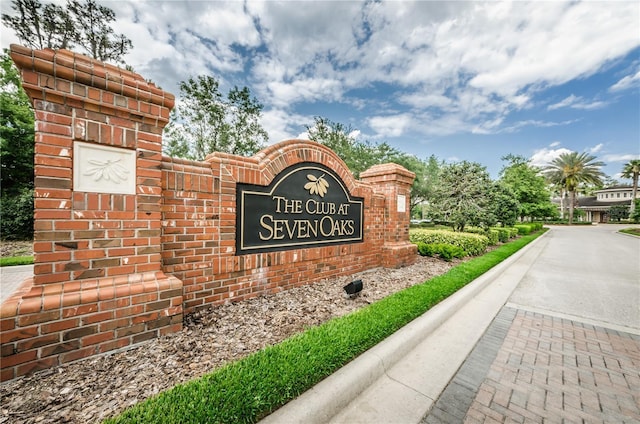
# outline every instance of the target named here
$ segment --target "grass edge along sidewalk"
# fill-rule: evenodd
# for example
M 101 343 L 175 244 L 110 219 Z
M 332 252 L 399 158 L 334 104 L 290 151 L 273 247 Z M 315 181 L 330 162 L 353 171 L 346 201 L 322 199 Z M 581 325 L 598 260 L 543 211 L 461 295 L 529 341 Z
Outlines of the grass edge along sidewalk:
M 278 344 L 265 348 L 238 361 L 229 363 L 200 378 L 176 386 L 128 409 L 115 418 L 107 419 L 104 423 L 232 423 L 254 423 L 301 394 L 426 311 L 516 252 L 541 235 L 543 231 L 510 242 L 489 253 L 458 265 L 444 274 L 396 293 L 348 315 L 333 319 L 289 338 Z
M 0 258 L 0 267 L 4 267 L 24 265 L 30 265 L 34 263 L 34 256 L 13 256 L 11 257 L 4 257 Z

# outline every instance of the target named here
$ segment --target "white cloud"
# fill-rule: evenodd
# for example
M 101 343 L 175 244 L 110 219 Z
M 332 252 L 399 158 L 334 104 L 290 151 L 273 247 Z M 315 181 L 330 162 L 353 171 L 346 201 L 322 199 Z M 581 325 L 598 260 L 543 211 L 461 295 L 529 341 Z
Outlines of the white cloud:
M 425 108 L 434 107 L 442 109 L 448 109 L 452 107 L 453 103 L 453 99 L 441 94 L 417 93 L 401 95 L 398 100 L 402 103 L 409 105 L 415 108 Z
M 602 143 L 600 143 L 595 146 L 587 149 L 590 154 L 594 154 L 600 152 L 604 146 L 604 144 Z
M 640 157 L 636 154 L 607 154 L 602 157 L 602 160 L 607 163 L 612 162 L 627 162 L 631 160 L 638 159 L 640 159 Z
M 552 148 L 541 148 L 543 149 L 536 150 L 530 159 L 530 163 L 535 166 L 539 167 L 543 167 L 547 165 L 562 154 L 571 152 L 571 150 L 564 148 L 560 148 L 556 149 Z
M 368 119 L 368 125 L 376 132 L 379 137 L 400 137 L 406 130 L 412 126 L 413 118 L 408 114 L 398 114 L 400 115 L 375 116 Z
M 616 2 L 614 7 L 605 2 L 516 2 L 348 1 L 287 2 L 255 1 L 118 2 L 99 0 L 116 12 L 115 32 L 122 32 L 133 40 L 134 48 L 125 59 L 141 74 L 177 95 L 178 83 L 192 75 L 207 74 L 220 78 L 222 85 L 247 85 L 265 106 L 271 139 L 300 133 L 292 125 L 300 115 L 287 119 L 282 114 L 294 110 L 296 105 L 318 101 L 348 104 L 370 116 L 368 123 L 380 137 L 397 137 L 410 132 L 441 135 L 463 132 L 487 133 L 515 132 L 526 126 L 546 126 L 567 124 L 525 119 L 513 123 L 508 118 L 512 112 L 526 109 L 536 102 L 536 95 L 551 87 L 592 75 L 640 45 L 637 33 L 637 18 L 640 7 L 637 2 Z M 573 94 L 547 107 L 549 111 L 565 108 L 591 110 L 608 106 L 607 99 L 594 95 L 591 100 Z M 638 86 L 640 77 L 638 72 L 622 78 L 609 89 L 614 92 Z M 3 26 L 1 33 L 4 45 L 11 35 Z
M 597 109 L 605 107 L 609 103 L 602 101 L 587 101 L 583 98 L 572 94 L 561 101 L 557 103 L 548 106 L 546 110 L 554 110 L 567 107 L 575 109 L 590 110 Z
M 294 114 L 282 109 L 270 109 L 262 112 L 261 124 L 269 135 L 269 143 L 273 144 L 283 140 L 307 137 L 306 132 L 302 132 L 306 123 L 312 122 L 313 117 Z
M 304 79 L 296 80 L 289 83 L 275 81 L 267 84 L 268 92 L 272 96 L 274 105 L 283 107 L 291 103 L 302 102 L 313 102 L 321 99 L 324 101 L 337 101 L 341 98 L 342 92 L 341 82 L 334 80 L 320 78 L 316 79 Z
M 579 121 L 577 120 L 570 120 L 557 122 L 553 121 L 531 120 L 524 120 L 515 122 L 507 126 L 503 126 L 500 130 L 495 132 L 510 133 L 517 132 L 523 128 L 528 127 L 547 128 L 559 126 L 564 126 L 572 124 Z M 550 146 L 553 147 L 553 144 Z
M 609 88 L 609 91 L 614 92 L 621 91 L 632 88 L 640 86 L 640 70 L 634 75 L 630 75 L 626 76 L 621 79 L 615 84 Z
M 361 135 L 361 131 L 356 129 L 352 131 L 348 134 L 348 138 L 349 137 L 353 139 L 357 139 Z
M 517 92 L 532 84 L 557 85 L 579 77 L 591 75 L 606 63 L 638 45 L 637 30 L 631 29 L 637 25 L 637 5 L 630 2 L 618 2 L 615 8 L 604 2 L 582 2 L 576 3 L 554 2 L 533 2 L 531 3 L 511 3 L 509 13 L 492 20 L 489 35 L 492 31 L 502 33 L 503 37 L 495 44 L 505 46 L 503 54 L 508 56 L 508 61 L 488 71 L 481 72 L 472 79 L 471 85 L 495 92 L 502 93 Z
M 557 103 L 548 106 L 546 110 L 555 110 L 557 109 L 571 106 L 571 105 L 579 98 L 572 94 L 561 101 Z

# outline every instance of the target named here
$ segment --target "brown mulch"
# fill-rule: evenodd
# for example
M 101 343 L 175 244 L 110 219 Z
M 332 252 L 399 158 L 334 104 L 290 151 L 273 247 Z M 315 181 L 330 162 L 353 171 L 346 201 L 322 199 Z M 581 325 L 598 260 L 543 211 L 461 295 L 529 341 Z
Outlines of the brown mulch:
M 4 241 L 0 241 L 0 257 L 25 256 L 29 256 L 33 255 L 33 241 L 6 241 L 2 240 Z

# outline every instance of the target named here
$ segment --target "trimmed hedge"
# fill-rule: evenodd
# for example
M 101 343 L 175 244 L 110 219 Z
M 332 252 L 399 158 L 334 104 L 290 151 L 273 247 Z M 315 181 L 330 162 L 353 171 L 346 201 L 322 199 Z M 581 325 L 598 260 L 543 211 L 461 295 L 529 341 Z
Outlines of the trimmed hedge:
M 489 241 L 489 245 L 492 246 L 497 245 L 499 241 L 499 236 L 498 232 L 493 229 L 485 229 L 477 227 L 468 227 L 463 232 L 483 235 L 487 237 Z
M 521 235 L 527 235 L 532 233 L 533 232 L 538 231 L 542 229 L 543 224 L 538 222 L 530 222 L 532 223 L 528 223 L 516 224 L 514 227 L 518 230 L 518 234 Z
M 448 262 L 455 258 L 461 259 L 466 256 L 465 252 L 460 247 L 449 244 L 440 243 L 436 244 L 427 244 L 419 241 L 417 245 L 419 254 L 423 256 L 427 256 L 432 257 L 437 255 L 444 260 Z
M 487 236 L 476 234 L 455 232 L 443 230 L 410 229 L 409 236 L 411 242 L 417 244 L 420 242 L 428 244 L 447 244 L 459 247 L 468 255 L 473 256 L 477 256 L 483 254 L 486 250 L 489 244 L 489 240 Z
M 511 231 L 507 228 L 492 228 L 492 232 L 494 230 L 498 237 L 498 241 L 501 243 L 505 243 L 510 239 L 511 235 Z

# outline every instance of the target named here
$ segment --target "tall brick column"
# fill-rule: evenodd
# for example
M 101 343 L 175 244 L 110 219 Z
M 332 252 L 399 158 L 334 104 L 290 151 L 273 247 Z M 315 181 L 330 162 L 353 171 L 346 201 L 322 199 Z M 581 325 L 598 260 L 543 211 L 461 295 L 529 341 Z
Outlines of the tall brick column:
M 35 262 L 33 283 L 2 305 L 2 380 L 132 344 L 180 329 L 182 324 L 182 281 L 164 274 L 161 267 L 161 136 L 175 97 L 146 82 L 140 75 L 64 50 L 33 50 L 12 44 L 10 55 L 22 73 L 23 87 L 33 102 L 36 121 L 35 148 Z
M 410 206 L 410 189 L 416 175 L 402 166 L 392 163 L 375 165 L 360 174 L 361 181 L 371 184 L 374 192 L 385 195 L 384 241 L 383 250 L 383 267 L 399 267 L 413 263 L 416 258 L 417 249 L 415 245 L 409 242 Z

